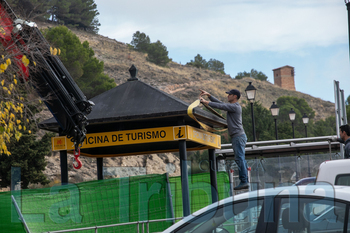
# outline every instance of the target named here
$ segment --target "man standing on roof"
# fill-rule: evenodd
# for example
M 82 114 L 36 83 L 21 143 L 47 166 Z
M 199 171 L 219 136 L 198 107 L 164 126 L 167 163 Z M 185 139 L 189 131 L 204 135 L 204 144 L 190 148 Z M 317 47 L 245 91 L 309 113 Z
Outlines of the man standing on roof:
M 247 139 L 242 123 L 242 109 L 238 101 L 240 97 L 240 93 L 237 89 L 233 89 L 227 92 L 228 96 L 228 103 L 224 103 L 220 101 L 207 92 L 200 89 L 200 103 L 207 104 L 211 107 L 227 111 L 227 118 L 228 132 L 231 138 L 232 146 L 234 151 L 235 157 L 235 161 L 238 165 L 239 173 L 240 184 L 233 189 L 238 190 L 245 189 L 249 188 L 249 185 L 247 169 L 247 163 L 245 159 L 245 148 Z M 211 102 L 207 101 L 201 97 L 207 96 Z
M 340 138 L 338 138 L 338 141 L 345 144 L 344 154 L 344 158 L 349 159 L 350 157 L 350 126 L 348 125 L 344 125 L 340 126 Z

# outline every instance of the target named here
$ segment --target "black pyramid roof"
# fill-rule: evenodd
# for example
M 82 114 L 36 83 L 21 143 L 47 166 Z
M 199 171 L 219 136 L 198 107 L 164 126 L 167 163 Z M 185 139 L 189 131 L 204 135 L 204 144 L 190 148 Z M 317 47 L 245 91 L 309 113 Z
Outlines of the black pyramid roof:
M 179 124 L 187 124 L 199 127 L 197 123 L 187 115 L 187 110 L 190 104 L 138 80 L 126 82 L 91 99 L 95 104 L 91 112 L 88 116 L 89 125 L 87 127 L 88 133 L 90 128 L 95 128 L 94 125 L 101 125 L 131 122 L 144 122 L 157 121 L 150 126 L 155 127 L 170 126 L 167 124 L 163 126 L 162 122 L 171 120 L 170 118 L 174 118 L 184 117 L 186 121 Z M 226 121 L 212 114 L 197 107 L 193 112 L 197 119 L 213 127 L 226 127 Z M 55 132 L 59 132 L 59 126 L 54 117 L 39 123 L 39 128 Z M 114 127 L 108 127 L 107 131 L 118 130 Z M 123 130 L 133 129 L 136 127 L 122 127 Z M 146 124 L 143 128 L 149 128 Z M 175 125 L 179 125 L 176 121 Z M 96 130 L 91 131 L 96 132 Z

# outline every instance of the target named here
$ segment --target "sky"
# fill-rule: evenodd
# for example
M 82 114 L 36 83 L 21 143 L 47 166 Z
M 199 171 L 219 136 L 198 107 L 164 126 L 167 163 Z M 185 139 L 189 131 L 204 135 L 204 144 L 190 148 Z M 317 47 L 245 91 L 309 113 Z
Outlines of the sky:
M 343 0 L 262 0 L 258 1 L 246 0 L 175 0 L 171 1 L 157 0 L 130 0 L 126 1 L 112 0 L 95 0 L 99 14 L 98 19 L 101 24 L 99 34 L 126 43 L 131 43 L 133 34 L 137 31 L 143 32 L 150 37 L 151 42 L 161 41 L 167 48 L 169 57 L 175 62 L 182 64 L 189 62 L 199 53 L 205 60 L 215 59 L 224 63 L 226 73 L 233 78 L 240 72 L 248 72 L 252 69 L 263 72 L 271 83 L 274 83 L 272 70 L 287 65 L 295 67 L 295 86 L 297 91 L 328 101 L 335 102 L 334 91 L 334 80 L 339 81 L 340 88 L 344 90 L 345 99 L 350 95 L 350 73 L 348 20 L 346 6 Z

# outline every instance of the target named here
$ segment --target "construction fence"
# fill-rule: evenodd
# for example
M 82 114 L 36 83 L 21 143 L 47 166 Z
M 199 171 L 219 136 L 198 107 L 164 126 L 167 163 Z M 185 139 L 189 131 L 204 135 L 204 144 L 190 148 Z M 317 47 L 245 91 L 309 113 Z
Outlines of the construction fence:
M 149 175 L 119 178 L 71 184 L 42 189 L 30 189 L 0 193 L 0 229 L 6 229 L 6 232 L 25 232 L 14 204 L 17 204 L 30 232 L 45 232 L 115 224 L 148 220 L 165 219 L 183 216 L 182 204 L 181 177 L 168 177 L 166 173 L 162 175 Z M 191 213 L 211 203 L 211 189 L 209 173 L 190 175 L 190 185 Z M 229 196 L 228 176 L 226 172 L 219 172 L 218 177 L 219 194 L 220 200 Z M 99 232 L 137 232 L 137 224 L 99 229 Z M 149 227 L 149 232 L 161 232 L 173 224 L 173 220 L 159 222 L 150 222 Z M 94 232 L 94 230 L 86 230 L 81 232 Z M 15 203 L 11 199 L 12 195 Z
M 144 175 L 85 182 L 42 189 L 30 189 L 0 193 L 0 232 L 26 232 L 20 219 L 18 212 L 22 214 L 30 232 L 43 232 L 99 226 L 123 223 L 162 219 L 171 219 L 183 217 L 181 181 L 181 177 L 170 177 L 166 174 L 162 175 Z M 250 173 L 251 181 L 251 190 L 291 185 L 301 178 L 312 176 L 316 176 L 319 165 L 324 161 L 329 160 L 342 159 L 339 153 L 325 154 L 310 154 L 269 158 L 258 158 L 246 160 L 251 169 Z M 191 213 L 211 204 L 211 188 L 209 172 L 194 174 L 189 174 L 190 207 Z M 219 201 L 233 194 L 232 187 L 238 184 L 238 169 L 233 159 L 219 162 L 217 178 Z M 138 232 L 142 232 L 140 225 L 132 224 L 99 229 L 98 232 Z M 174 220 L 149 223 L 149 232 L 161 232 L 173 224 Z M 234 171 L 234 179 L 231 185 L 229 175 L 232 170 Z M 85 230 L 79 232 L 94 232 L 94 230 Z M 15 204 L 20 211 L 16 212 Z

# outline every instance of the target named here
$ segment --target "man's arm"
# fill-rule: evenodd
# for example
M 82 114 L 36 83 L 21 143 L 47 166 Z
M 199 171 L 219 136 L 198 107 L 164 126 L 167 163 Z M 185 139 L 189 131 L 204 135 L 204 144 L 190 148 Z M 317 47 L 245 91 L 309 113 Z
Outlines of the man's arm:
M 212 102 L 216 102 L 221 103 L 223 102 L 217 99 L 213 96 L 210 96 L 209 98 Z
M 223 110 L 229 112 L 234 112 L 238 111 L 236 109 L 237 106 L 233 104 L 229 103 L 215 102 L 210 102 L 207 104 L 211 107 Z
M 206 96 L 213 102 L 221 102 L 221 101 L 217 99 L 209 93 L 208 92 L 201 89 L 198 89 L 201 91 L 200 96 L 201 97 Z M 200 97 L 201 102 L 207 104 L 210 102 L 208 101 L 202 102 L 201 98 Z M 204 100 L 203 97 L 202 99 Z
M 228 103 L 216 102 L 211 102 L 206 100 L 201 97 L 200 98 L 200 102 L 204 104 L 209 105 L 211 107 L 223 110 L 230 112 L 235 112 L 236 110 L 236 106 L 232 104 Z M 213 98 L 212 95 L 211 98 Z
M 342 139 L 335 136 L 332 136 L 331 141 L 334 142 L 344 143 L 346 142 L 342 140 Z

